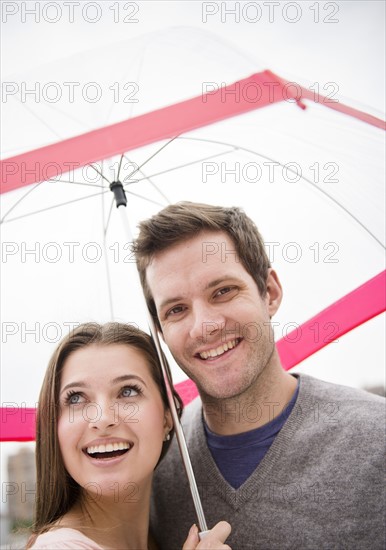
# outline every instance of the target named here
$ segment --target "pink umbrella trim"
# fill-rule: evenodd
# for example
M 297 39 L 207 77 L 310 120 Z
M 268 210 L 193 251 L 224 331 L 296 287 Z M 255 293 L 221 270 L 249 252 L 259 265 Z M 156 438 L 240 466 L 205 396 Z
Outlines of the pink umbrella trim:
M 1 194 L 35 183 L 57 177 L 63 174 L 91 163 L 105 159 L 161 140 L 170 138 L 218 121 L 279 102 L 293 100 L 303 109 L 307 107 L 301 100 L 308 99 L 382 129 L 386 128 L 385 122 L 368 114 L 322 96 L 304 88 L 293 82 L 289 82 L 266 70 L 209 93 L 205 94 L 108 126 L 6 159 L 1 162 Z M 259 91 L 259 97 L 251 95 Z
M 283 366 L 287 371 L 308 357 L 358 326 L 386 310 L 386 270 L 385 270 L 324 310 L 288 334 L 276 343 Z M 10 404 L 1 409 L 1 428 L 0 441 L 33 441 L 35 437 L 35 429 L 36 409 Z M 190 379 L 175 385 L 186 405 L 199 394 L 195 385 Z
M 281 78 L 267 70 L 209 93 L 136 117 L 1 161 L 1 194 L 35 183 L 57 177 L 69 171 L 163 139 L 169 138 L 221 120 L 278 102 L 293 99 L 303 110 L 306 106 L 302 100 L 308 99 L 382 129 L 386 128 L 384 121 L 338 102 L 331 102 L 327 98 Z M 330 306 L 280 340 L 277 345 L 283 366 L 287 370 L 344 334 L 385 310 L 385 271 Z M 1 408 L 1 430 L 0 441 L 30 441 L 35 439 L 35 409 L 11 405 Z M 198 394 L 193 381 L 188 380 L 176 385 L 186 405 Z M 247 94 L 250 89 L 261 90 L 260 98 L 254 100 Z

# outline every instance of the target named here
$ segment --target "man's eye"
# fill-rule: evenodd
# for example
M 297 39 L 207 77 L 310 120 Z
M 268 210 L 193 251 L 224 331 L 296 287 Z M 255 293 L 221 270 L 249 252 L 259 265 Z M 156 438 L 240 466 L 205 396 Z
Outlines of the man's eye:
M 185 310 L 183 306 L 174 306 L 174 307 L 168 310 L 165 316 L 165 318 L 169 317 L 170 316 L 177 315 Z
M 232 286 L 228 286 L 230 287 L 224 287 L 219 290 L 216 292 L 215 296 L 219 296 L 227 294 L 236 288 Z

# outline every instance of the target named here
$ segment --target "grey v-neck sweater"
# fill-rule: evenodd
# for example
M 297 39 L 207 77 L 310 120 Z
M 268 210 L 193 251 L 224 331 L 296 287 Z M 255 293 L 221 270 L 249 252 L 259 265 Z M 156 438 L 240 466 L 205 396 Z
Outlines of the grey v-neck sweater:
M 299 375 L 300 381 L 299 395 L 291 414 L 263 459 L 251 476 L 236 490 L 225 481 L 218 469 L 207 446 L 203 427 L 201 402 L 198 398 L 184 411 L 183 426 L 207 522 L 209 528 L 221 520 L 226 520 L 232 525 L 232 532 L 227 542 L 233 550 L 342 549 L 384 550 L 386 541 L 384 524 L 385 516 L 385 489 L 383 480 L 385 461 L 385 399 L 363 391 L 327 383 L 305 375 Z M 197 521 L 180 455 L 175 440 L 168 454 L 155 472 L 151 518 L 151 529 L 162 550 L 180 550 L 191 525 Z

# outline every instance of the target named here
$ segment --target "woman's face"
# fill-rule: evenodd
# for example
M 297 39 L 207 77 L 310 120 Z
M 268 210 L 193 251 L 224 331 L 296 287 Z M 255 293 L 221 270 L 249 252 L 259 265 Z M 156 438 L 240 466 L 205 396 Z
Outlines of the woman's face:
M 58 439 L 65 467 L 73 479 L 96 498 L 107 497 L 126 502 L 139 500 L 141 487 L 150 487 L 153 471 L 161 453 L 163 441 L 172 426 L 170 411 L 165 410 L 159 390 L 151 375 L 147 360 L 136 348 L 124 344 L 101 345 L 94 344 L 75 351 L 65 361 L 61 376 L 59 400 L 60 408 L 58 427 Z

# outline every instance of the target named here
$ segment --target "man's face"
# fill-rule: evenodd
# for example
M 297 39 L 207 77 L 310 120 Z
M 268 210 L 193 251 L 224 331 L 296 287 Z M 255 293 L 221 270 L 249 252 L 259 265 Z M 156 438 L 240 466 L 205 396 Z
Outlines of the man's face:
M 233 397 L 252 391 L 260 375 L 269 363 L 274 350 L 274 342 L 270 320 L 280 304 L 281 288 L 274 272 L 270 272 L 267 281 L 267 296 L 261 298 L 256 283 L 245 269 L 236 254 L 233 242 L 224 232 L 202 232 L 198 236 L 177 244 L 157 254 L 147 269 L 147 280 L 155 301 L 164 339 L 175 359 L 182 369 L 197 385 L 202 395 L 221 399 Z

